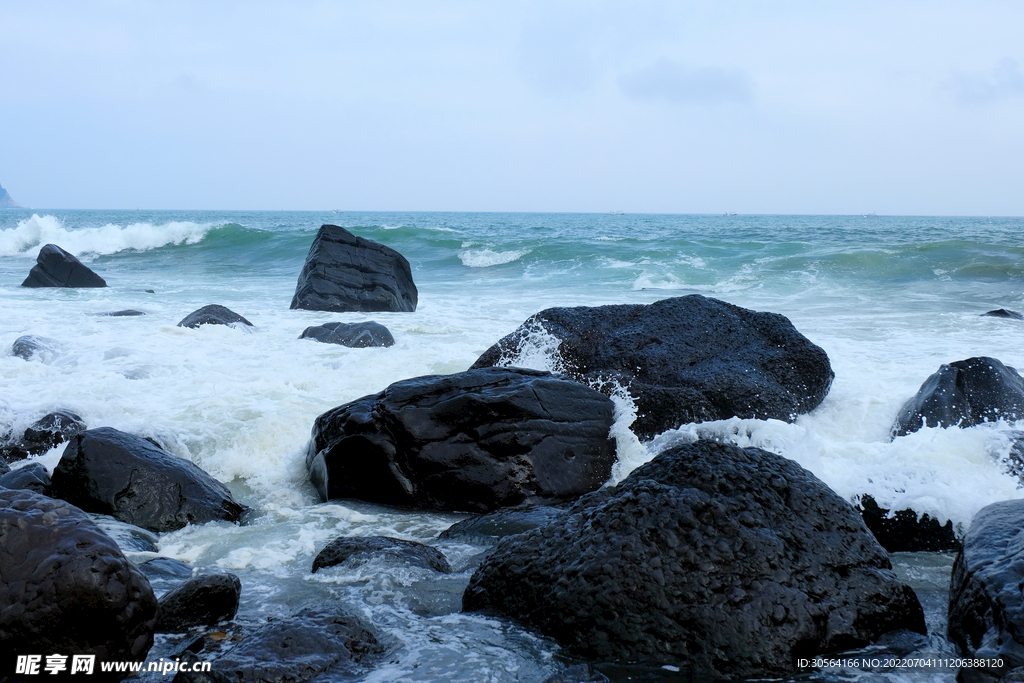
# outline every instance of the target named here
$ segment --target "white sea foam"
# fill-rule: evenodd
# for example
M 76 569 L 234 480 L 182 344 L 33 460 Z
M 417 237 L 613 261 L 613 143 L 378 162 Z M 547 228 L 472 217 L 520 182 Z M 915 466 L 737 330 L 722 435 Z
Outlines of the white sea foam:
M 505 251 L 494 251 L 490 249 L 484 248 L 475 250 L 469 249 L 465 249 L 457 254 L 459 258 L 465 266 L 475 268 L 484 268 L 513 262 L 530 253 L 533 249 L 528 249 Z
M 202 240 L 215 225 L 182 221 L 156 225 L 149 223 L 135 223 L 124 226 L 109 224 L 100 227 L 68 228 L 62 220 L 50 215 L 34 216 L 20 221 L 16 227 L 0 231 L 0 256 L 22 256 L 35 258 L 41 246 L 51 243 L 56 244 L 76 256 L 105 255 L 127 250 L 144 251 L 172 244 L 194 244 Z

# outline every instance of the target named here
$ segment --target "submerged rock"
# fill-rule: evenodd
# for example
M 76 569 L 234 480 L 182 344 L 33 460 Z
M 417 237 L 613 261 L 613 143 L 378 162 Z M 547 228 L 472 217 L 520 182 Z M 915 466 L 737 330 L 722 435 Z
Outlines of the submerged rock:
M 0 447 L 0 455 L 10 461 L 27 458 L 31 455 L 39 455 L 44 453 L 64 442 L 76 434 L 88 428 L 80 416 L 69 410 L 62 409 L 48 413 L 31 424 L 20 439 L 15 438 Z
M 52 499 L 29 491 L 0 489 L 0 610 L 0 669 L 4 678 L 15 671 L 15 657 L 19 654 L 96 655 L 95 675 L 85 677 L 111 681 L 128 675 L 100 674 L 100 661 L 143 661 L 152 645 L 157 603 L 147 579 L 124 556 L 115 543 L 95 526 L 83 512 L 63 501 Z
M 616 458 L 614 442 L 608 438 L 614 410 L 611 400 L 593 389 L 545 372 L 515 368 L 486 368 L 444 376 L 425 376 L 397 382 L 378 394 L 367 396 L 320 415 L 315 421 L 306 459 L 310 477 L 323 499 L 347 498 L 427 510 L 485 512 L 526 501 L 573 498 L 602 485 L 609 477 Z
M 332 343 L 354 348 L 377 347 L 389 347 L 394 345 L 395 341 L 393 336 L 385 326 L 372 321 L 347 324 L 339 322 L 331 322 L 316 326 L 307 327 L 299 337 L 301 339 L 309 338 L 324 343 Z
M 791 421 L 816 407 L 827 393 L 834 376 L 826 353 L 797 331 L 784 315 L 756 312 L 696 294 L 656 302 L 648 305 L 637 304 L 548 309 L 536 314 L 485 352 L 471 367 L 476 368 L 515 363 L 519 355 L 548 336 L 556 341 L 558 370 L 582 382 L 614 392 L 617 384 L 628 391 L 637 404 L 637 418 L 631 429 L 643 439 L 687 423 L 740 417 Z
M 15 340 L 12 346 L 12 355 L 22 358 L 27 361 L 36 360 L 40 360 L 47 363 L 59 349 L 60 345 L 58 341 L 51 338 L 35 335 L 24 335 Z
M 439 534 L 438 538 L 443 540 L 460 539 L 470 539 L 474 542 L 492 544 L 504 537 L 526 532 L 549 523 L 564 511 L 560 508 L 551 506 L 525 504 L 512 508 L 508 508 L 481 515 L 476 515 L 455 524 Z
M 377 556 L 386 556 L 407 564 L 444 573 L 451 573 L 451 567 L 444 554 L 435 548 L 418 542 L 383 536 L 359 537 L 338 537 L 319 552 L 314 560 L 311 571 L 315 574 L 319 569 L 337 565 L 354 556 L 371 554 Z
M 923 426 L 934 427 L 968 427 L 991 421 L 1004 420 L 1011 421 L 1024 418 L 1024 381 L 1015 369 L 1005 365 L 997 359 L 988 357 L 975 357 L 942 365 L 937 372 L 927 378 L 915 396 L 902 407 L 891 430 L 893 438 L 917 431 Z
M 157 623 L 155 629 L 157 633 L 183 633 L 196 626 L 212 626 L 222 621 L 233 619 L 238 610 L 241 591 L 240 579 L 232 573 L 199 576 L 160 597 Z
M 191 462 L 160 449 L 145 439 L 107 427 L 85 431 L 76 435 L 68 444 L 53 473 L 53 490 L 55 495 L 88 511 L 111 515 L 117 519 L 153 531 L 161 532 L 179 529 L 191 523 L 202 523 L 214 520 L 238 521 L 245 510 L 233 498 L 225 486 Z
M 895 578 L 887 555 L 866 528 L 856 510 L 798 464 L 760 449 L 700 441 L 662 453 L 630 474 L 620 485 L 583 496 L 550 524 L 502 540 L 474 574 L 463 598 L 463 610 L 505 616 L 558 640 L 572 654 L 594 660 L 661 664 L 667 662 L 679 667 L 681 680 L 704 680 L 792 676 L 797 658 L 869 645 L 885 632 L 902 629 L 925 633 L 923 611 L 912 589 Z
M 145 315 L 144 312 L 132 309 L 114 311 L 95 314 L 100 317 L 132 317 Z
M 890 516 L 890 510 L 879 507 L 871 495 L 863 495 L 860 500 L 861 514 L 867 526 L 881 545 L 889 552 L 917 552 L 921 551 L 936 552 L 955 550 L 960 549 L 961 543 L 957 537 L 951 519 L 941 526 L 936 519 L 926 514 L 920 516 L 914 510 L 906 509 L 898 511 Z
M 1015 311 L 1004 309 L 997 309 L 981 314 L 982 316 L 1006 318 L 1018 320 L 1024 320 L 1024 315 Z
M 178 327 L 197 328 L 202 325 L 209 324 L 225 325 L 229 326 L 238 323 L 249 327 L 253 327 L 252 323 L 240 315 L 221 305 L 213 304 L 202 307 L 191 313 L 179 322 Z
M 417 307 L 418 293 L 412 278 L 410 263 L 398 252 L 377 242 L 356 236 L 339 226 L 325 224 L 319 230 L 312 244 L 300 274 L 290 308 L 339 312 L 358 311 L 413 312 Z
M 87 288 L 107 287 L 104 279 L 82 263 L 73 255 L 54 244 L 47 244 L 42 247 L 37 257 L 37 262 L 21 286 L 34 288 L 45 287 Z

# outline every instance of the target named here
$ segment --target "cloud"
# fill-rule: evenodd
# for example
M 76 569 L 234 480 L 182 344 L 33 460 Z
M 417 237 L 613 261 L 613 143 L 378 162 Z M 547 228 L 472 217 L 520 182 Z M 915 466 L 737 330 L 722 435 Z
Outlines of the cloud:
M 1024 96 L 1024 75 L 1019 64 L 1014 59 L 1004 58 L 990 71 L 985 73 L 957 73 L 944 82 L 941 89 L 952 95 L 958 103 L 968 105 L 984 104 L 1015 97 Z
M 732 102 L 746 102 L 753 98 L 754 80 L 744 71 L 740 69 L 710 66 L 706 67 L 691 67 L 662 58 L 654 64 L 622 75 L 619 80 L 620 89 L 628 97 L 646 100 L 664 100 L 674 103 L 712 104 Z

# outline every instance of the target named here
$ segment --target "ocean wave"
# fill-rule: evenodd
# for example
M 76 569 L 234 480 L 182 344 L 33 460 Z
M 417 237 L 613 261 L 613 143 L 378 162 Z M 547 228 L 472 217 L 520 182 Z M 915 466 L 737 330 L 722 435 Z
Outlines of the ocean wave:
M 165 224 L 137 223 L 122 226 L 111 224 L 93 228 L 68 229 L 58 217 L 34 215 L 20 221 L 16 227 L 0 231 L 0 256 L 22 256 L 35 258 L 39 249 L 46 244 L 56 244 L 76 256 L 107 255 L 127 250 L 145 251 L 169 245 L 195 244 L 203 240 L 211 231 L 220 226 L 213 224 L 202 224 L 186 221 L 173 221 Z
M 485 248 L 476 250 L 463 250 L 457 255 L 464 265 L 468 267 L 480 268 L 509 263 L 513 262 L 530 253 L 533 249 L 527 249 L 508 251 L 495 251 Z

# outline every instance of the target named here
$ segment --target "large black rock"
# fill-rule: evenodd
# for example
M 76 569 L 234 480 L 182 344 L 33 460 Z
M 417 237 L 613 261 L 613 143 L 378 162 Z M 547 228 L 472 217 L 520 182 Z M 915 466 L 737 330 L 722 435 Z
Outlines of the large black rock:
M 296 289 L 290 308 L 341 312 L 348 311 L 365 311 L 408 312 L 415 311 L 418 299 L 418 293 L 412 278 L 410 263 L 398 252 L 377 242 L 356 236 L 339 226 L 324 224 L 315 237 L 299 276 Z
M 194 311 L 180 321 L 176 326 L 191 328 L 196 328 L 205 324 L 229 325 L 240 324 L 249 327 L 253 327 L 251 322 L 228 308 L 218 304 L 210 304 Z
M 202 523 L 214 520 L 238 521 L 245 509 L 232 498 L 226 487 L 193 463 L 162 450 L 146 439 L 105 427 L 78 433 L 69 443 L 53 472 L 52 481 L 54 495 L 87 511 L 111 515 L 117 519 L 153 531 L 161 532 L 179 529 L 191 523 Z
M 70 672 L 70 655 L 96 655 L 95 673 L 86 679 L 112 680 L 127 675 L 100 675 L 100 661 L 142 661 L 152 645 L 157 602 L 146 578 L 124 556 L 112 539 L 101 532 L 85 513 L 67 503 L 27 491 L 0 489 L 0 666 L 0 681 L 11 681 L 52 677 L 41 670 L 38 676 L 15 676 L 16 655 L 65 654 Z
M 421 509 L 485 512 L 526 501 L 573 498 L 602 485 L 608 479 L 617 454 L 608 433 L 613 420 L 613 404 L 609 398 L 585 386 L 545 372 L 515 368 L 486 368 L 444 376 L 425 376 L 397 382 L 378 394 L 367 396 L 320 415 L 315 422 L 306 460 L 312 481 L 323 499 L 348 498 Z
M 631 429 L 643 439 L 686 423 L 741 417 L 792 421 L 799 414 L 812 410 L 824 399 L 834 376 L 826 353 L 797 331 L 786 317 L 778 314 L 753 311 L 697 294 L 642 304 L 547 309 L 536 314 L 481 355 L 472 368 L 511 364 L 539 332 L 551 335 L 559 342 L 560 371 L 580 381 L 613 390 L 612 380 L 629 390 L 637 405 L 638 415 Z
M 997 359 L 988 357 L 975 357 L 942 365 L 937 372 L 926 379 L 916 395 L 901 408 L 892 427 L 892 437 L 901 436 L 919 430 L 922 426 L 935 427 L 968 427 L 990 421 L 1005 420 L 1011 421 L 1024 418 L 1024 381 L 1015 369 L 1005 365 Z
M 385 326 L 373 321 L 369 321 L 361 323 L 352 323 L 330 322 L 317 326 L 306 327 L 299 339 L 309 338 L 324 343 L 332 343 L 354 348 L 377 347 L 389 347 L 394 345 L 395 341 L 393 336 Z
M 158 618 L 155 629 L 157 633 L 184 633 L 194 626 L 212 626 L 222 621 L 234 618 L 238 610 L 240 600 L 241 586 L 239 578 L 232 573 L 197 576 L 159 598 Z
M 795 673 L 796 658 L 868 645 L 885 632 L 904 629 L 925 633 L 923 611 L 913 591 L 896 579 L 885 551 L 870 534 L 856 510 L 797 463 L 759 449 L 701 441 L 665 452 L 629 475 L 621 484 L 585 495 L 551 523 L 500 542 L 474 574 L 462 600 L 464 610 L 507 616 L 560 641 L 570 652 L 594 660 L 678 665 L 685 680 L 787 677 Z
M 961 669 L 961 676 L 966 682 L 991 680 L 1000 677 L 1011 669 L 1024 666 L 1024 576 L 1024 500 L 1010 500 L 987 505 L 975 516 L 964 538 L 963 546 L 954 563 L 951 578 L 948 617 L 948 637 L 966 657 L 984 659 L 1003 659 L 1004 667 L 983 667 L 979 670 Z
M 437 549 L 418 542 L 390 537 L 379 536 L 359 537 L 344 536 L 336 539 L 323 548 L 314 560 L 311 571 L 315 574 L 319 569 L 338 565 L 352 557 L 370 555 L 388 557 L 403 563 L 444 573 L 451 573 L 451 567 L 445 555 Z
M 54 244 L 47 244 L 42 247 L 37 257 L 37 263 L 30 271 L 22 286 L 35 288 L 42 287 L 68 287 L 72 288 L 97 287 L 107 287 L 105 280 L 82 263 L 73 255 Z

